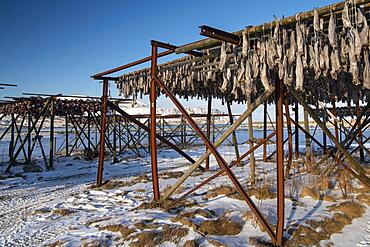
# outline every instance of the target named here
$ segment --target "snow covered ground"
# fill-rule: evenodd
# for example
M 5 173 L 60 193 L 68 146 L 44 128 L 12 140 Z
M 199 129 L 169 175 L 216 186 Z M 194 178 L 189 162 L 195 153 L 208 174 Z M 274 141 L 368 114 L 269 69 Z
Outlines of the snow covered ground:
M 55 163 L 55 170 L 37 173 L 26 173 L 10 178 L 0 180 L 0 246 L 146 246 L 256 246 L 255 238 L 260 242 L 269 241 L 268 234 L 260 229 L 253 218 L 246 203 L 235 195 L 231 196 L 226 193 L 218 193 L 220 186 L 227 188 L 232 185 L 226 176 L 218 177 L 191 196 L 186 200 L 187 206 L 176 206 L 167 208 L 153 207 L 148 204 L 152 199 L 152 186 L 150 176 L 150 157 L 133 158 L 128 155 L 119 163 L 111 164 L 107 159 L 103 176 L 111 181 L 102 189 L 92 189 L 96 176 L 97 161 L 91 162 L 70 158 L 59 158 Z M 330 207 L 343 201 L 338 190 L 334 189 L 331 194 L 339 200 L 318 200 L 309 196 L 299 197 L 300 189 L 305 185 L 315 183 L 313 175 L 294 172 L 286 184 L 286 228 L 291 229 L 307 220 L 315 220 L 319 221 L 336 213 Z M 370 246 L 370 210 L 367 206 L 365 213 L 350 224 L 344 227 L 341 233 L 331 235 L 329 239 L 319 242 L 323 246 Z M 174 183 L 190 164 L 171 150 L 160 150 L 158 159 L 161 191 Z M 251 197 L 271 224 L 276 224 L 276 200 L 272 189 L 271 195 L 261 199 L 256 194 Z M 257 170 L 260 189 L 273 185 L 275 180 L 275 164 L 258 162 Z M 211 158 L 211 171 L 203 173 L 197 171 L 185 183 L 175 198 L 215 172 L 219 165 Z M 232 168 L 243 186 L 247 189 L 249 170 L 248 165 Z M 227 146 L 220 149 L 227 162 L 234 160 L 233 148 Z M 204 152 L 203 147 L 193 150 L 186 150 L 194 159 Z M 214 221 L 226 226 L 221 229 L 215 227 L 205 230 Z M 15 167 L 13 174 L 21 173 L 21 167 Z M 223 233 L 224 228 L 235 230 L 233 232 Z

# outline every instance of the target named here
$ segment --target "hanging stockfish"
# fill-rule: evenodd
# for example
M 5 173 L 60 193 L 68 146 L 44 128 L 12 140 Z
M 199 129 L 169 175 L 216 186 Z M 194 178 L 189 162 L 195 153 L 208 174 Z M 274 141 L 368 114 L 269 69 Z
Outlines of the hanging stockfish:
M 269 91 L 271 90 L 270 81 L 268 77 L 267 70 L 267 66 L 265 61 L 263 61 L 261 72 L 261 81 L 265 90 L 265 91 Z
M 249 48 L 249 41 L 247 35 L 247 30 L 244 30 L 242 34 L 243 39 L 242 44 L 242 55 L 243 57 L 247 57 L 248 56 Z
M 344 7 L 342 11 L 342 19 L 343 27 L 346 29 L 352 29 L 352 25 L 349 17 L 349 13 L 348 4 L 350 4 L 347 1 L 344 3 Z
M 359 8 L 358 7 L 357 18 L 357 27 L 359 34 L 360 39 L 362 46 L 368 46 L 369 44 L 369 30 L 366 18 L 364 15 L 363 11 Z
M 363 87 L 367 89 L 370 89 L 370 69 L 369 56 L 369 52 L 366 48 L 364 51 L 364 62 L 365 64 L 363 72 Z
M 295 72 L 296 76 L 296 90 L 300 90 L 299 91 L 303 89 L 304 75 L 303 65 L 302 60 L 302 56 L 299 54 L 297 54 L 296 64 L 296 68 Z
M 245 96 L 250 97 L 250 95 L 253 91 L 253 84 L 252 73 L 252 69 L 251 60 L 247 59 L 246 61 L 245 68 L 245 88 L 247 95 Z
M 336 30 L 336 26 L 335 22 L 336 18 L 334 13 L 331 13 L 330 16 L 329 24 L 328 29 L 328 37 L 330 45 L 334 48 L 337 47 L 337 41 Z
M 258 46 L 259 41 L 257 41 L 257 46 L 256 44 L 253 52 L 252 61 L 252 77 L 255 81 L 259 75 L 259 66 L 260 62 L 259 61 L 259 57 L 257 52 Z
M 291 64 L 295 62 L 296 58 L 296 49 L 297 45 L 295 41 L 295 32 L 293 31 L 291 31 L 290 36 L 290 46 L 287 52 L 288 59 L 288 63 Z
M 218 68 L 219 68 L 220 71 L 224 70 L 226 64 L 227 58 L 227 51 L 226 42 L 223 42 L 221 46 L 220 59 Z
M 302 56 L 304 55 L 304 39 L 303 35 L 299 21 L 298 17 L 297 20 L 296 26 L 297 44 L 297 50 L 295 68 L 296 88 L 299 91 L 303 89 L 304 75 L 304 68 L 302 60 Z
M 349 61 L 350 65 L 349 70 L 352 75 L 352 82 L 357 85 L 358 83 L 359 85 L 359 70 L 357 62 L 356 54 L 356 50 L 355 45 L 353 42 L 350 42 L 349 53 Z
M 320 24 L 320 20 L 319 15 L 317 9 L 314 9 L 314 18 L 313 23 L 314 31 L 317 32 L 321 32 Z

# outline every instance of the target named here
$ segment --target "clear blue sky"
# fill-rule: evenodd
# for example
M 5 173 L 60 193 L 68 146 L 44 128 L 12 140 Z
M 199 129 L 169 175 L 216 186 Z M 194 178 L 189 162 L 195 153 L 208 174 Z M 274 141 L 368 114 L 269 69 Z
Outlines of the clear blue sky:
M 306 0 L 230 1 L 208 0 L 172 1 L 76 0 L 0 0 L 0 82 L 14 82 L 19 84 L 19 88 L 0 90 L 0 99 L 5 95 L 17 96 L 22 92 L 56 93 L 94 95 L 100 95 L 102 89 L 98 83 L 90 79 L 90 75 L 100 71 L 124 64 L 150 54 L 149 40 L 154 39 L 178 45 L 201 39 L 198 26 L 205 24 L 229 31 L 239 30 L 248 25 L 255 25 L 271 21 L 274 15 L 279 17 L 286 16 L 336 2 L 332 0 L 318 1 Z M 159 104 L 165 106 L 165 100 L 161 98 Z M 112 95 L 116 94 L 116 89 L 112 87 Z

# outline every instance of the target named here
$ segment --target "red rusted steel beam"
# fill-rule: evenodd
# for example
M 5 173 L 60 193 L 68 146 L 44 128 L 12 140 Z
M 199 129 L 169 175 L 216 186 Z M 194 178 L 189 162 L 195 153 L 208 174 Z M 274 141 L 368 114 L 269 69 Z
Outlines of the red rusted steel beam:
M 265 143 L 269 140 L 275 135 L 275 131 L 273 132 L 265 138 L 259 141 L 256 145 L 241 156 L 240 155 L 239 159 L 232 161 L 230 165 L 229 164 L 229 168 L 231 168 L 236 165 L 240 163 L 243 159 L 249 155 L 254 151 L 260 147 L 261 145 Z M 225 172 L 225 170 L 221 170 L 219 171 L 202 182 L 184 194 L 179 198 L 181 200 L 185 198 L 197 190 L 217 177 L 221 175 Z
M 283 245 L 284 220 L 285 215 L 284 208 L 285 207 L 284 202 L 285 195 L 284 194 L 284 147 L 283 140 L 284 142 L 284 137 L 283 106 L 283 98 L 284 86 L 279 78 L 276 78 L 275 90 L 276 118 L 276 133 L 277 165 L 277 216 L 276 239 L 276 243 L 279 247 Z
M 299 157 L 299 131 L 297 126 L 295 126 L 295 142 L 294 140 L 295 146 L 295 158 L 298 159 Z M 295 115 L 295 122 L 298 123 L 299 123 L 299 107 L 298 102 L 295 102 L 295 107 L 294 111 Z
M 171 92 L 158 77 L 154 77 L 155 81 L 161 88 L 164 92 L 173 102 L 180 111 L 188 121 L 189 123 L 205 143 L 207 147 L 212 153 L 216 159 L 221 168 L 223 168 L 233 183 L 237 190 L 243 198 L 254 213 L 266 231 L 275 244 L 276 242 L 276 236 L 271 227 L 258 208 L 243 188 L 232 171 L 227 164 L 227 163 L 199 127 L 193 119 L 187 112 L 180 102 L 176 98 Z
M 104 80 L 103 83 L 103 92 L 101 100 L 102 101 L 101 112 L 101 118 L 100 137 L 99 158 L 98 168 L 97 177 L 97 185 L 99 188 L 102 184 L 103 176 L 104 163 L 105 153 L 105 134 L 106 124 L 107 108 L 108 88 L 108 80 Z
M 158 178 L 157 157 L 156 129 L 156 99 L 157 95 L 156 88 L 155 78 L 157 74 L 157 53 L 158 47 L 154 44 L 152 44 L 151 70 L 150 93 L 150 131 L 149 135 L 150 145 L 151 163 L 152 179 L 153 186 L 154 200 L 157 201 L 160 199 L 160 195 Z
M 210 27 L 206 25 L 204 25 L 200 26 L 200 30 L 201 28 L 200 34 L 211 38 L 227 42 L 237 45 L 238 45 L 241 43 L 241 39 L 237 35 L 227 32 L 211 27 Z

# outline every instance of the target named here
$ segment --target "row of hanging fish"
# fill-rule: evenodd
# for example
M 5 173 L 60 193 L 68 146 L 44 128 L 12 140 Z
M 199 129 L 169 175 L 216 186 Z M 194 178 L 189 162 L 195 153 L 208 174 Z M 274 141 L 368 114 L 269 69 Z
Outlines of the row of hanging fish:
M 363 97 L 363 89 L 370 89 L 370 76 L 369 47 L 370 33 L 366 17 L 363 10 L 347 2 L 341 14 L 331 13 L 329 19 L 321 17 L 315 9 L 313 20 L 300 20 L 299 15 L 296 16 L 296 26 L 283 27 L 278 19 L 266 34 L 251 37 L 247 29 L 243 31 L 242 40 L 242 45 L 239 46 L 223 43 L 216 55 L 211 51 L 207 50 L 207 59 L 201 59 L 189 56 L 177 64 L 159 67 L 158 76 L 173 93 L 186 97 L 197 97 L 206 98 L 210 96 L 219 98 L 243 101 L 252 96 L 258 91 L 269 90 L 274 84 L 276 80 L 282 80 L 284 84 L 293 86 L 296 90 L 311 94 L 317 98 L 325 101 L 327 96 L 336 95 L 338 99 L 345 100 L 349 98 Z M 149 94 L 150 76 L 150 69 L 123 75 L 117 83 L 118 90 L 126 97 L 131 96 L 136 97 L 138 93 Z M 358 89 L 356 92 L 347 89 L 352 87 Z M 317 87 L 323 89 L 318 91 Z
M 101 105 L 100 101 L 71 100 L 56 99 L 53 104 L 54 108 L 53 111 L 55 115 L 59 116 L 63 116 L 67 114 L 76 115 L 83 115 L 88 112 L 96 113 L 101 111 Z M 30 97 L 30 98 L 19 101 L 4 104 L 0 104 L 0 114 L 10 115 L 8 114 L 26 115 L 30 113 L 35 116 L 39 114 L 44 107 L 47 101 L 47 99 L 39 97 Z M 51 105 L 46 112 L 46 115 L 50 115 Z

